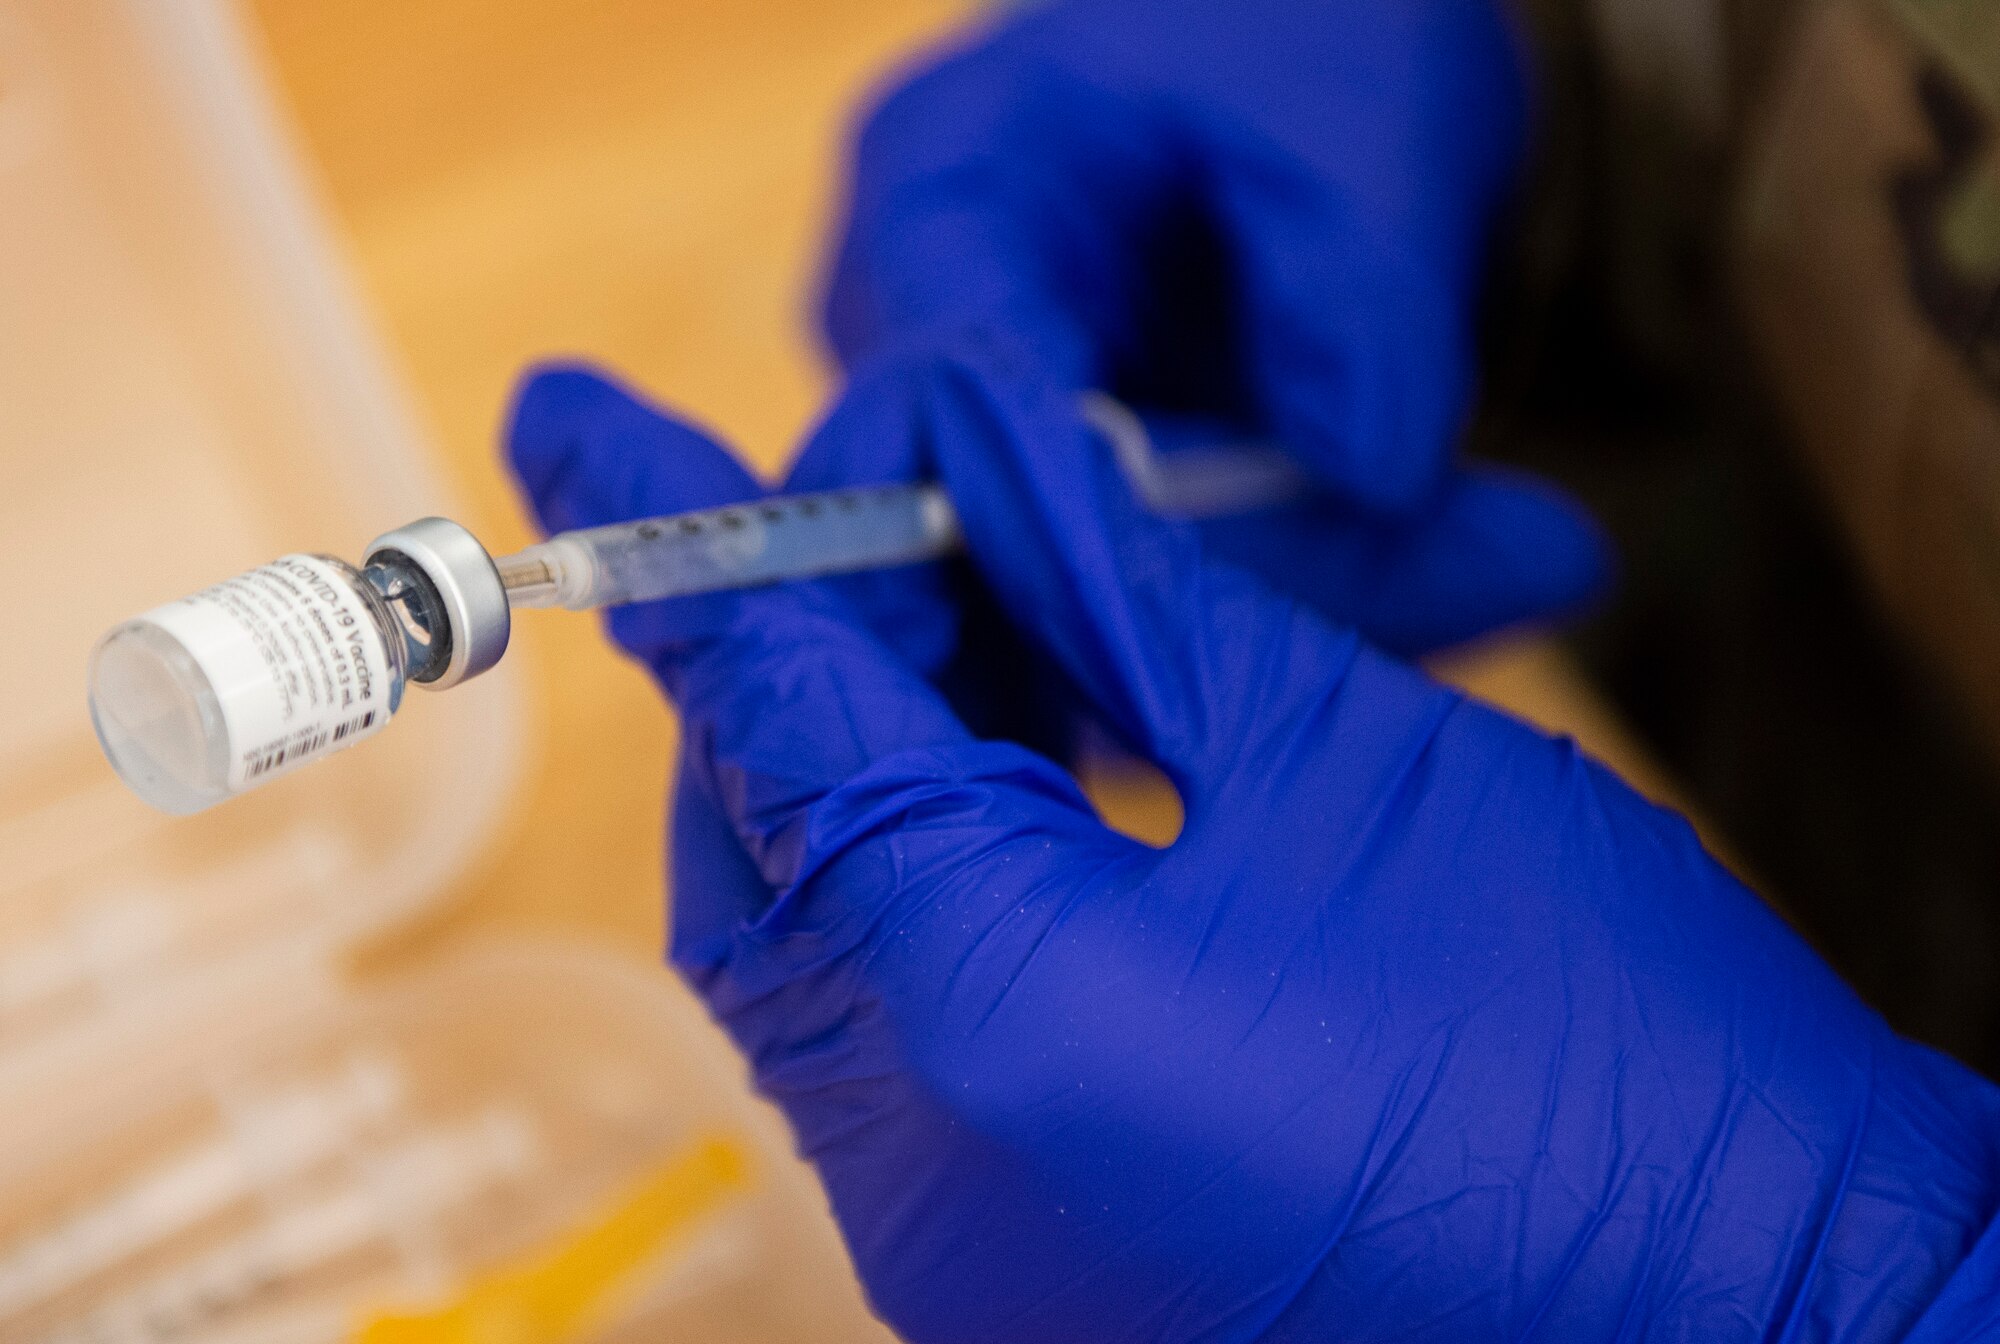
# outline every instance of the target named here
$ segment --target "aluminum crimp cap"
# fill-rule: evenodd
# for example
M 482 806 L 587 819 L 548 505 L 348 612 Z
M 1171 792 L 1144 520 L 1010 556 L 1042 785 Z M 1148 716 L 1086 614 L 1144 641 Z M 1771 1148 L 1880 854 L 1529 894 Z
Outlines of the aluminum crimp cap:
M 446 668 L 437 678 L 417 684 L 436 690 L 448 688 L 496 666 L 508 646 L 511 624 L 510 604 L 495 563 L 483 545 L 465 527 L 443 517 L 427 517 L 375 538 L 366 550 L 364 564 L 372 563 L 385 552 L 399 553 L 417 566 L 436 588 L 449 622 L 450 652 Z

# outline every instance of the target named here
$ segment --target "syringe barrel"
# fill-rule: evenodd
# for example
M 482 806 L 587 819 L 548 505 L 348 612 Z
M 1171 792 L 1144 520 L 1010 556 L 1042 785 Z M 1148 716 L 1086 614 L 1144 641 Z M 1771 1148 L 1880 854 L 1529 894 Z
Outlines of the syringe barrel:
M 894 484 L 770 498 L 707 510 L 566 532 L 498 563 L 515 605 L 580 609 L 627 604 L 927 561 L 952 552 L 961 544 L 957 517 L 944 490 L 933 484 Z

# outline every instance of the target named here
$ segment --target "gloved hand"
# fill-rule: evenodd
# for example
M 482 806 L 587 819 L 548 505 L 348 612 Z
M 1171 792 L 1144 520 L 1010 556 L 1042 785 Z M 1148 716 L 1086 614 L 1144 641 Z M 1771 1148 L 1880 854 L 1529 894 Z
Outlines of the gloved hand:
M 1445 689 L 1238 569 L 1205 558 L 1191 530 L 1142 516 L 1065 388 L 983 353 L 862 378 L 808 453 L 882 470 L 882 434 L 952 490 L 976 567 L 1014 622 L 1183 793 L 1187 823 L 1177 843 L 1158 852 L 1106 830 L 1060 768 L 1014 744 L 975 738 L 896 644 L 931 629 L 929 571 L 900 594 L 906 625 L 876 631 L 836 585 L 807 585 L 628 608 L 611 627 L 681 708 L 686 755 L 673 821 L 674 959 L 742 1047 L 821 1174 L 875 1308 L 912 1341 L 1832 1339 L 1968 1339 L 2000 1320 L 2000 1096 L 1956 1064 L 1896 1037 L 1770 911 L 1704 854 L 1691 831 L 1576 751 Z M 756 485 L 713 443 L 581 371 L 554 371 L 524 389 L 510 434 L 518 474 L 552 530 L 752 497 Z
M 1105 387 L 1141 409 L 1195 412 L 1288 446 L 1328 489 L 1333 502 L 1205 528 L 1210 546 L 1397 651 L 1414 654 L 1578 604 L 1602 582 L 1605 550 L 1581 511 L 1551 490 L 1510 474 L 1450 466 L 1474 378 L 1473 314 L 1490 224 L 1520 159 L 1525 100 L 1520 56 L 1495 0 L 1405 0 L 1362 6 L 1305 0 L 1061 0 L 1006 19 L 909 79 L 869 116 L 856 146 L 844 226 L 826 280 L 826 330 L 848 365 L 885 350 L 947 345 L 972 325 L 1004 330 L 1033 350 L 1047 375 L 1074 388 Z M 1394 592 L 1357 569 L 1355 551 L 1391 560 Z

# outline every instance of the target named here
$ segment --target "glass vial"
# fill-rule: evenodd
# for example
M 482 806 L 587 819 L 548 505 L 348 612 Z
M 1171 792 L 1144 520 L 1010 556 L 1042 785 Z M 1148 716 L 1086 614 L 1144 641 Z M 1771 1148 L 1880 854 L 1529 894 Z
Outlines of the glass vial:
M 399 708 L 408 683 L 443 688 L 489 668 L 505 649 L 508 630 L 508 605 L 490 556 L 465 530 L 443 519 L 426 519 L 377 540 L 361 568 L 326 555 L 292 554 L 122 623 L 104 637 L 93 652 L 89 673 L 91 715 L 101 745 L 119 775 L 148 803 L 171 814 L 193 813 L 382 731 Z

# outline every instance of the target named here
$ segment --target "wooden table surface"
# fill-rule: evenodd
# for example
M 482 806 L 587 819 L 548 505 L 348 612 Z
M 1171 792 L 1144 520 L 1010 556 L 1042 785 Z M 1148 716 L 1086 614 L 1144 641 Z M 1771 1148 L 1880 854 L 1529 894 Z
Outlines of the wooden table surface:
M 254 0 L 273 70 L 364 288 L 419 400 L 475 530 L 497 548 L 527 542 L 530 529 L 497 459 L 496 427 L 522 366 L 548 356 L 582 356 L 609 366 L 712 427 L 767 472 L 781 467 L 830 386 L 808 323 L 815 261 L 837 179 L 844 126 L 858 97 L 916 45 L 959 20 L 967 7 L 938 0 L 837 0 L 720 4 L 684 0 L 540 4 L 506 0 Z M 517 639 L 535 713 L 526 785 L 507 840 L 464 880 L 446 914 L 386 952 L 396 958 L 487 928 L 556 928 L 602 938 L 650 959 L 662 944 L 662 815 L 674 729 L 649 683 L 608 649 L 592 620 L 552 616 L 520 623 Z M 1570 733 L 1659 796 L 1670 789 L 1553 645 L 1529 640 L 1453 660 L 1448 675 L 1539 722 Z M 1105 807 L 1142 833 L 1172 828 L 1176 807 L 1157 785 L 1126 782 L 1102 790 Z

